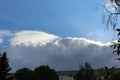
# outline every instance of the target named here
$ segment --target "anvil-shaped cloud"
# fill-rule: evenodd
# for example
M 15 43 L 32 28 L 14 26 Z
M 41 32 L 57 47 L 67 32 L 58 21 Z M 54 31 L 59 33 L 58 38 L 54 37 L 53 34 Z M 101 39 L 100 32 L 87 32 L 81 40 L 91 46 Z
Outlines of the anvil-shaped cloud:
M 13 37 L 10 41 L 12 46 L 13 45 L 16 46 L 14 45 L 19 45 L 23 44 L 27 46 L 30 45 L 36 46 L 39 45 L 45 44 L 54 40 L 60 37 L 54 35 L 39 31 L 25 30 L 26 31 L 22 31 L 15 33 L 14 38 Z

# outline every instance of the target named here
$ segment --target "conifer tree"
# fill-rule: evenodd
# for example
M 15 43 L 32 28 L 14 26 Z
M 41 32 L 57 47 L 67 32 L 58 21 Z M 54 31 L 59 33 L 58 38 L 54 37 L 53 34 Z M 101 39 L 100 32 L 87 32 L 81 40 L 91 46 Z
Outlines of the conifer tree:
M 9 63 L 6 52 L 5 52 L 1 55 L 0 53 L 0 80 L 7 80 L 7 77 L 8 73 L 11 69 L 9 66 L 8 61 Z
M 95 80 L 95 78 L 93 70 L 90 64 L 86 62 L 84 66 L 81 66 L 80 70 L 79 71 L 76 75 L 76 77 L 75 75 L 76 80 Z

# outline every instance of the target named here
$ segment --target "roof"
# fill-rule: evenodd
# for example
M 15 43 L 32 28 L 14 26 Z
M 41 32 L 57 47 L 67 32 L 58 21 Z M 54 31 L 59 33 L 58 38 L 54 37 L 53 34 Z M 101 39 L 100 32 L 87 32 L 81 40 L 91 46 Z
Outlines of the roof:
M 71 71 L 59 71 L 56 73 L 60 76 L 74 76 L 80 71 L 78 70 L 73 70 Z M 97 76 L 98 76 L 102 73 L 104 73 L 102 72 L 106 69 L 94 69 L 93 72 L 94 70 L 94 75 Z M 115 68 L 113 72 L 116 73 L 120 72 L 120 68 Z
M 60 76 L 75 76 L 78 72 L 78 70 L 73 70 L 75 71 L 59 71 L 56 73 Z

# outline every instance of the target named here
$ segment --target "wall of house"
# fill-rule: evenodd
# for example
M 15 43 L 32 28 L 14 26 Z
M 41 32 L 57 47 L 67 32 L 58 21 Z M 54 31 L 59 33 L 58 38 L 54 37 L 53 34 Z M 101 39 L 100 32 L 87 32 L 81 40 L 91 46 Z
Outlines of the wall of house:
M 59 76 L 59 80 L 74 80 L 73 76 Z

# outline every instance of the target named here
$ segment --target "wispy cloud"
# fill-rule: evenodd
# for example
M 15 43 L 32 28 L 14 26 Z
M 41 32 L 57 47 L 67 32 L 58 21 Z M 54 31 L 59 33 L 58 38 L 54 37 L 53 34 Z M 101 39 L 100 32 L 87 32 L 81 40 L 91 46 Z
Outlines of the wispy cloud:
M 11 37 L 12 37 L 13 34 L 14 33 L 8 30 L 0 30 L 0 42 L 1 44 L 6 43 L 3 41 L 6 41 L 6 38 Z
M 14 33 L 8 30 L 0 30 L 0 37 L 10 36 L 14 35 L 12 34 Z

